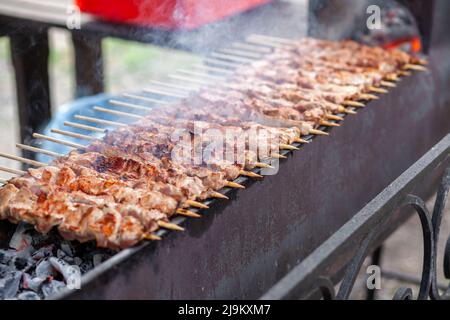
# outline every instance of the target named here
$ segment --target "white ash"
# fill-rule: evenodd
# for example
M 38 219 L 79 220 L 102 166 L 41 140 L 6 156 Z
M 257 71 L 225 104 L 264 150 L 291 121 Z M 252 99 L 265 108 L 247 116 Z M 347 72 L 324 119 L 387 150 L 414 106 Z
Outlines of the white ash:
M 21 251 L 26 248 L 30 245 L 32 244 L 32 240 L 31 236 L 26 232 L 30 230 L 30 226 L 24 223 L 20 223 L 17 227 L 17 228 L 9 243 L 9 247 L 18 251 Z
M 80 274 L 84 274 L 112 256 L 116 252 L 109 250 L 96 248 L 94 242 L 82 244 L 75 241 L 71 242 L 64 240 L 55 232 L 44 235 L 38 233 L 29 225 L 21 223 L 17 227 L 9 243 L 9 248 L 0 248 L 0 299 L 38 300 L 52 297 L 67 286 L 73 273 L 74 267 L 80 270 Z

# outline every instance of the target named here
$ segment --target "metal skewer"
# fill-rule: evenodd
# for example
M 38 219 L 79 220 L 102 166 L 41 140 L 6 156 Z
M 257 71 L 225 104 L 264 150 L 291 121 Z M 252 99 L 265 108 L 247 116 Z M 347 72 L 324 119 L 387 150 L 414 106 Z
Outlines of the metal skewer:
M 65 127 L 66 126 L 70 127 L 84 130 L 89 131 L 101 133 L 107 132 L 106 131 L 105 129 L 91 126 L 68 121 L 66 121 L 63 123 Z
M 212 53 L 211 54 L 211 58 L 212 57 L 224 60 L 238 62 L 242 63 L 246 63 L 253 62 L 254 60 L 254 59 L 237 56 L 230 54 L 226 54 L 214 52 Z
M 198 72 L 184 69 L 180 69 L 176 71 L 176 72 L 194 76 L 199 77 L 215 80 L 225 80 L 226 77 L 224 76 L 213 75 L 206 73 L 202 72 Z
M 365 104 L 361 103 L 362 102 L 352 101 L 345 101 L 344 100 L 343 105 L 348 106 L 357 107 L 361 108 L 365 107 Z
M 230 55 L 243 57 L 248 58 L 257 59 L 261 59 L 264 55 L 265 54 L 240 50 L 238 49 L 231 49 L 225 48 L 217 51 L 218 53 Z
M 113 115 L 128 117 L 136 119 L 144 119 L 144 117 L 140 115 L 119 111 L 109 109 L 97 106 L 94 106 L 93 108 L 94 110 L 99 112 L 106 113 Z
M 184 231 L 185 229 L 175 224 L 167 222 L 160 220 L 158 220 L 157 223 L 159 226 L 159 227 L 175 231 Z
M 360 100 L 379 100 L 379 97 L 375 95 L 371 94 L 360 94 L 359 96 Z
M 213 67 L 202 64 L 197 64 L 192 66 L 193 68 L 202 70 L 203 71 L 207 71 L 220 73 L 225 74 L 232 74 L 236 71 L 225 68 Z
M 33 160 L 28 159 L 26 158 L 20 157 L 13 155 L 5 153 L 0 152 L 0 157 L 1 157 L 13 160 L 27 164 L 37 167 L 47 166 L 45 165 L 47 164 Z
M 259 34 L 253 34 L 248 37 L 251 39 L 260 39 L 264 41 L 269 41 L 286 45 L 291 46 L 296 44 L 297 42 L 296 40 L 292 39 L 274 36 L 271 36 Z
M 258 45 L 254 45 L 247 43 L 239 42 L 235 42 L 231 44 L 232 47 L 253 52 L 257 52 L 265 54 L 268 54 L 273 52 L 273 49 L 267 47 L 263 47 Z
M 183 84 L 184 85 L 179 84 L 164 82 L 158 82 L 156 85 L 164 87 L 164 90 L 166 90 L 166 88 L 170 88 L 170 90 L 172 90 L 185 93 L 186 94 L 188 94 L 193 91 L 199 90 L 202 87 L 200 86 L 187 87 Z
M 274 48 L 279 49 L 288 49 L 291 47 L 287 45 L 286 45 L 271 41 L 263 40 L 264 39 L 252 38 L 250 37 L 246 39 L 246 42 L 266 47 Z
M 139 97 L 138 99 L 142 100 L 146 100 L 148 102 L 161 103 L 166 104 L 170 104 L 171 102 L 166 101 L 162 101 L 159 99 L 152 98 L 148 97 L 140 96 L 135 94 L 123 93 L 122 96 L 131 99 L 136 99 L 134 98 Z M 117 100 L 112 100 L 115 101 L 117 102 Z
M 186 98 L 189 96 L 173 92 L 163 90 L 152 88 L 147 88 L 142 90 L 146 93 L 156 94 L 164 96 L 174 97 L 179 98 Z
M 240 66 L 244 64 L 242 62 L 238 62 L 224 61 L 220 59 L 209 58 L 207 57 L 202 59 L 204 63 L 215 65 L 219 65 L 225 67 L 233 69 L 238 68 L 236 67 Z M 244 62 L 247 63 L 248 63 L 248 61 Z
M 21 144 L 16 144 L 16 147 L 20 149 L 43 154 L 56 158 L 63 156 L 63 155 L 58 153 L 43 149 L 34 147 L 32 146 Z
M 148 106 L 144 106 L 135 104 L 133 103 L 116 100 L 111 100 L 107 102 L 109 103 L 109 104 L 114 106 L 130 108 L 142 111 L 150 111 L 152 108 Z M 150 102 L 150 103 L 154 104 L 155 102 L 159 103 L 158 99 L 154 101 L 148 101 L 145 96 L 133 95 L 123 94 L 123 96 L 127 98 L 131 98 L 135 100 L 142 100 L 148 103 Z M 164 104 L 164 101 L 161 101 L 161 104 Z
M 236 71 L 236 69 L 230 69 L 226 67 L 217 66 L 213 67 L 208 67 L 211 68 L 217 72 L 229 74 L 234 74 Z M 199 67 L 201 66 L 203 65 L 199 65 Z
M 105 120 L 91 117 L 79 115 L 75 115 L 74 118 L 80 120 L 86 121 L 99 124 L 110 126 L 118 126 L 120 127 L 127 126 L 127 124 L 115 121 Z
M 136 105 L 135 105 L 131 103 L 127 103 L 120 101 L 112 100 L 111 99 L 110 104 L 118 106 L 128 107 L 132 107 L 136 109 Z M 133 99 L 136 100 L 146 101 L 148 104 L 147 97 L 139 95 L 133 95 L 131 96 L 127 94 L 124 94 L 124 97 L 128 97 Z M 180 95 L 176 93 L 166 93 L 165 96 L 173 98 L 177 98 L 180 99 Z M 155 101 L 151 101 L 152 103 L 157 104 L 162 104 L 166 105 L 168 101 L 162 100 L 158 100 L 156 99 Z M 148 111 L 152 109 L 151 107 L 144 107 L 140 110 Z M 114 102 L 114 103 L 111 102 L 115 101 Z
M 143 237 L 143 239 L 153 241 L 158 241 L 162 240 L 162 238 L 154 234 L 150 234 L 152 233 L 149 234 L 145 234 Z
M 186 84 L 179 84 L 164 82 L 155 80 L 151 80 L 150 83 L 155 84 L 153 85 L 161 86 L 165 88 L 171 88 L 188 92 L 192 90 L 200 88 L 198 87 L 200 86 L 196 86 L 190 87 L 186 86 Z
M 93 126 L 84 125 L 77 123 L 71 122 L 64 122 L 64 126 L 65 125 L 76 128 L 81 128 L 81 126 L 83 130 L 95 132 L 99 133 L 103 133 L 103 134 L 107 132 L 107 130 L 102 128 L 93 127 Z M 70 123 L 70 126 L 69 124 Z
M 429 71 L 428 68 L 423 66 L 424 65 L 407 64 L 404 67 L 405 70 L 424 71 Z
M 67 141 L 58 139 L 48 136 L 36 133 L 33 133 L 33 137 L 37 139 L 40 139 L 45 140 L 70 147 L 77 149 L 81 149 L 82 150 L 86 148 L 86 146 L 80 144 Z
M 191 82 L 203 85 L 204 86 L 209 86 L 213 84 L 215 84 L 208 81 L 197 79 L 191 78 L 180 75 L 174 74 L 168 76 L 174 79 Z
M 183 209 L 180 208 L 176 210 L 176 213 L 179 215 L 191 218 L 199 218 L 203 217 L 199 214 L 185 209 Z
M 97 140 L 94 137 L 82 134 L 72 132 L 56 129 L 51 129 L 51 132 L 63 135 L 74 138 L 83 140 L 87 140 L 92 141 Z
M 380 83 L 381 85 L 386 87 L 395 88 L 396 86 L 396 84 L 392 82 L 386 81 L 381 81 Z
M 388 90 L 382 88 L 378 88 L 373 86 L 370 86 L 368 89 L 373 92 L 383 94 L 388 93 Z
M 26 173 L 25 171 L 14 169 L 6 167 L 0 166 L 0 171 L 6 172 L 9 173 L 18 175 L 22 175 Z

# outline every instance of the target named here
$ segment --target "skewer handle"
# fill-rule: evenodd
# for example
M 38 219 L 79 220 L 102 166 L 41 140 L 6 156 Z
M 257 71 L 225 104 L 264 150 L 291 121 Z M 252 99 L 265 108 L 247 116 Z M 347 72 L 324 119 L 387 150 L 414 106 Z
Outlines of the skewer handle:
M 58 153 L 43 149 L 30 146 L 22 144 L 16 144 L 16 147 L 20 149 L 43 154 L 56 158 L 63 156 L 63 155 Z
M 13 155 L 5 153 L 0 152 L 0 157 L 1 157 L 17 161 L 27 164 L 37 167 L 42 167 L 47 165 L 47 164 L 33 160 L 28 159 L 26 158 L 20 157 Z
M 58 139 L 48 136 L 36 133 L 33 133 L 33 137 L 37 139 L 47 140 L 48 141 L 63 145 L 77 149 L 81 149 L 82 150 L 86 148 L 86 146 L 80 144 L 62 140 Z

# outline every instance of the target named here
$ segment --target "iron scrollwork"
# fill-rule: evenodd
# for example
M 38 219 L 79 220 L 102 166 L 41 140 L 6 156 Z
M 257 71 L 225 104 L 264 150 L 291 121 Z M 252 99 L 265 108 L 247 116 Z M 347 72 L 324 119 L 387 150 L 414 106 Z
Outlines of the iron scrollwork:
M 420 219 L 422 230 L 422 235 L 424 250 L 421 280 L 417 300 L 424 300 L 428 298 L 437 300 L 442 299 L 450 300 L 450 284 L 442 294 L 439 291 L 437 282 L 437 249 L 441 224 L 450 189 L 450 166 L 445 171 L 438 190 L 432 215 L 430 215 L 425 203 L 420 197 L 410 194 L 406 196 L 404 200 L 396 209 L 410 207 L 414 209 Z M 382 220 L 361 242 L 360 246 L 347 267 L 341 284 L 337 293 L 335 293 L 334 287 L 328 278 L 320 277 L 317 281 L 317 286 L 324 299 L 336 299 L 340 300 L 349 298 L 359 272 L 364 261 L 370 252 L 375 238 L 382 229 Z M 450 235 L 446 243 L 443 261 L 445 278 L 450 280 Z M 402 287 L 396 290 L 393 300 L 408 300 L 413 299 L 413 290 L 410 288 Z

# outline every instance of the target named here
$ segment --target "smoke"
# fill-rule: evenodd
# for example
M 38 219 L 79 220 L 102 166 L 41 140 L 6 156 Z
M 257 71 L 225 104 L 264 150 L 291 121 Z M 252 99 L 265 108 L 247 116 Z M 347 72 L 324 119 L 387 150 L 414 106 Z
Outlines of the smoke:
M 331 40 L 340 40 L 344 38 L 349 38 L 353 33 L 355 29 L 359 30 L 361 26 L 365 25 L 362 20 L 364 20 L 367 7 L 375 1 L 371 0 L 348 0 L 344 1 L 340 0 L 333 0 L 323 1 L 311 0 L 309 10 L 309 27 L 308 34 L 313 37 Z

